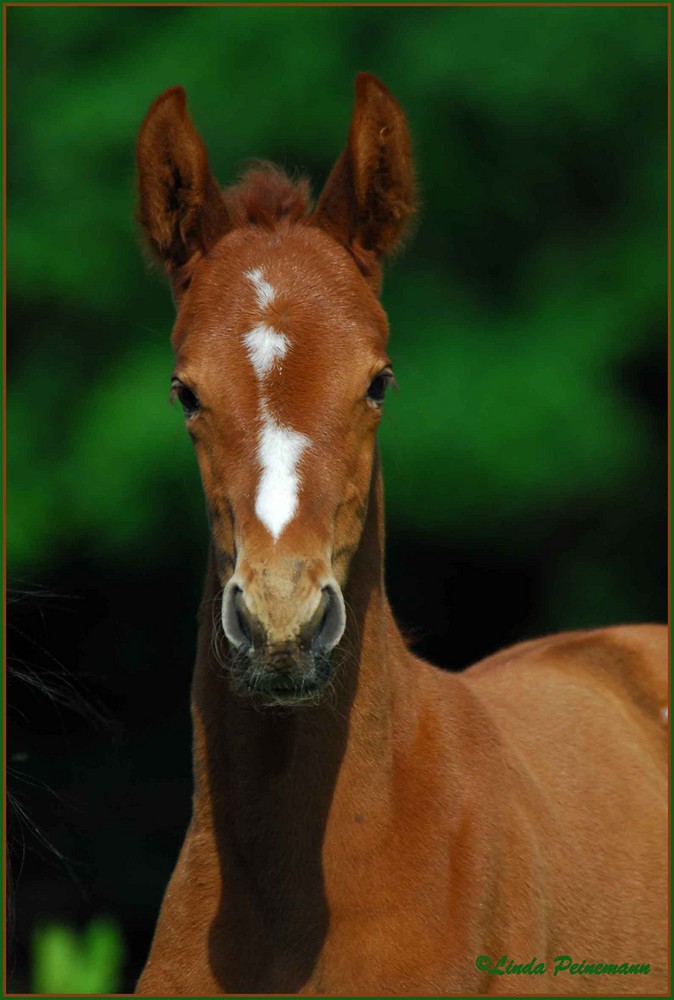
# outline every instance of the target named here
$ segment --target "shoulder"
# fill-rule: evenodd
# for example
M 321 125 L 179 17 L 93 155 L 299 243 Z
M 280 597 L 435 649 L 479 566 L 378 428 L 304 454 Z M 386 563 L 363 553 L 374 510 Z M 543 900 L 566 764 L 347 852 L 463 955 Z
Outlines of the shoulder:
M 668 694 L 669 633 L 665 625 L 646 624 L 619 626 L 561 633 L 523 642 L 496 653 L 470 667 L 460 675 L 465 683 L 477 691 L 484 692 L 492 688 L 501 691 L 506 687 L 519 687 L 521 683 L 534 684 L 537 688 L 575 685 L 613 691 L 623 698 L 627 696 L 650 714 L 656 712 L 665 718 Z
M 561 658 L 570 657 L 594 658 L 604 662 L 607 653 L 610 657 L 632 653 L 653 656 L 659 659 L 667 658 L 669 630 L 665 624 L 639 624 L 614 626 L 595 629 L 569 631 L 523 641 L 491 655 L 466 669 L 476 673 L 490 670 L 508 663 L 524 662 L 550 656 Z

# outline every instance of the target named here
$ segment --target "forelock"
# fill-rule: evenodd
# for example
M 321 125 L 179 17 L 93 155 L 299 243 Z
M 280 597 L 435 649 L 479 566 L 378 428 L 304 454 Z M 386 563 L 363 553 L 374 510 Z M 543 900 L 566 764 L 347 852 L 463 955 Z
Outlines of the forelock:
M 293 181 L 283 170 L 268 162 L 258 161 L 245 171 L 238 183 L 224 190 L 223 194 L 231 227 L 241 227 L 252 224 L 272 229 L 281 221 L 297 222 L 307 217 L 311 211 L 312 205 L 309 182 L 303 178 Z

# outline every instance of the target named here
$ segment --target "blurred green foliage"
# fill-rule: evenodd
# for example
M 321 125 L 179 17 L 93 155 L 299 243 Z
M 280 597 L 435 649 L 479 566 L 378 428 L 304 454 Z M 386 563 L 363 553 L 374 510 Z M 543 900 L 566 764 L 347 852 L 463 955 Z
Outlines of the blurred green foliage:
M 124 949 L 119 929 L 113 921 L 103 918 L 93 919 L 81 934 L 64 925 L 52 923 L 39 928 L 34 932 L 32 961 L 33 965 L 32 992 L 62 995 L 93 993 L 112 994 L 120 989 Z
M 166 413 L 172 307 L 168 291 L 143 267 L 134 220 L 134 140 L 152 97 L 171 84 L 182 83 L 221 184 L 233 180 L 247 157 L 259 155 L 307 172 L 319 187 L 342 146 L 348 125 L 354 73 L 366 68 L 384 79 L 406 108 L 415 140 L 422 204 L 417 236 L 388 274 L 383 297 L 393 325 L 391 349 L 401 393 L 389 405 L 382 430 L 389 516 L 401 531 L 426 531 L 448 543 L 479 537 L 505 549 L 519 542 L 512 523 L 536 524 L 536 511 L 554 512 L 598 498 L 652 495 L 655 486 L 643 477 L 663 460 L 649 420 L 620 382 L 621 366 L 640 356 L 664 355 L 666 303 L 666 10 L 655 8 L 304 8 L 12 8 L 8 13 L 9 287 L 11 302 L 8 537 L 10 571 L 23 576 L 50 567 L 75 547 L 129 561 L 164 544 L 157 508 L 172 497 L 195 530 L 203 513 L 194 459 L 178 418 Z

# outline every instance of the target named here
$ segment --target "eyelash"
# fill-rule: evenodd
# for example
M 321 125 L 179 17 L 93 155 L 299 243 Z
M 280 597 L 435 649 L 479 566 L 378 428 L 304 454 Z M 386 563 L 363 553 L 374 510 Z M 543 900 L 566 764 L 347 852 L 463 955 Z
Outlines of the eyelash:
M 186 419 L 190 419 L 196 415 L 200 408 L 200 403 L 198 397 L 194 391 L 177 379 L 173 379 L 171 384 L 170 399 L 172 401 L 176 399 L 180 402 Z
M 387 368 L 378 373 L 372 380 L 368 389 L 366 396 L 367 400 L 374 406 L 378 408 L 383 405 L 386 392 L 389 386 L 398 388 L 392 370 Z

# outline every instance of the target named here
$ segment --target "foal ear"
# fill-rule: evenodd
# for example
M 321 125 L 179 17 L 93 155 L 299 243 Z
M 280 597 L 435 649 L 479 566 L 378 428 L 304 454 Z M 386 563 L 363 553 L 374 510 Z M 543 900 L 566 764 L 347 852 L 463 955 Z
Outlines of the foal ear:
M 410 138 L 405 115 L 392 94 L 376 77 L 368 73 L 359 73 L 356 79 L 354 108 L 346 147 L 334 167 L 327 181 L 316 210 L 315 221 L 348 248 L 365 274 L 378 289 L 380 280 L 379 259 L 397 249 L 415 210 L 415 187 Z
M 137 151 L 139 202 L 138 216 L 153 251 L 171 276 L 176 294 L 187 288 L 194 263 L 211 248 L 228 227 L 228 216 L 219 186 L 210 172 L 205 148 L 187 113 L 185 91 L 178 86 L 169 89 L 154 100 L 140 129 Z

